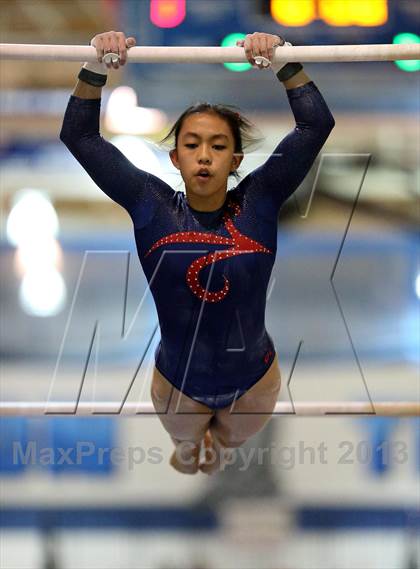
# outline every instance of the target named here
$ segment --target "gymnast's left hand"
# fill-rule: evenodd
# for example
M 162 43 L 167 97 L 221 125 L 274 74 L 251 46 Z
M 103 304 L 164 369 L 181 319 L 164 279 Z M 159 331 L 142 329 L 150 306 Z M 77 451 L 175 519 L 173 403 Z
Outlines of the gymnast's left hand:
M 251 65 L 260 69 L 264 69 L 269 66 L 266 62 L 256 63 L 255 58 L 259 56 L 263 57 L 271 62 L 274 55 L 275 47 L 284 45 L 285 41 L 283 38 L 277 35 L 259 32 L 253 32 L 255 33 L 246 35 L 245 39 L 237 41 L 236 44 L 239 47 L 244 47 L 247 58 Z

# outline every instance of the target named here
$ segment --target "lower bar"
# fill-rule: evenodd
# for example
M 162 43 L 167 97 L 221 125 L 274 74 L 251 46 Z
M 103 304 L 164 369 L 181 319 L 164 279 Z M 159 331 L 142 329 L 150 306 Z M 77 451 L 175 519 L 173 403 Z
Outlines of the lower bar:
M 46 415 L 89 416 L 93 417 L 102 415 L 133 416 L 145 417 L 156 416 L 152 403 L 138 403 L 126 402 L 121 409 L 121 403 L 115 402 L 81 402 L 77 405 L 73 402 L 1 402 L 0 407 L 0 416 L 41 416 Z M 297 402 L 293 404 L 289 402 L 278 402 L 273 413 L 274 416 L 290 415 L 303 416 L 329 416 L 344 415 L 359 416 L 363 415 L 382 416 L 420 416 L 420 402 L 387 402 L 376 402 L 372 405 L 368 402 Z

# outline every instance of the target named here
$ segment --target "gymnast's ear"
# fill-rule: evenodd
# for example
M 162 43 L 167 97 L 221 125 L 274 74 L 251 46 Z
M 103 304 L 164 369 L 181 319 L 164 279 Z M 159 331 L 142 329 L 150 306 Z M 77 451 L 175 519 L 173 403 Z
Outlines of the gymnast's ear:
M 232 162 L 231 171 L 236 171 L 239 167 L 244 157 L 245 156 L 241 153 L 236 153 L 233 155 Z
M 176 148 L 174 149 L 172 149 L 169 153 L 170 158 L 174 166 L 179 170 L 180 168 L 178 158 L 178 153 Z

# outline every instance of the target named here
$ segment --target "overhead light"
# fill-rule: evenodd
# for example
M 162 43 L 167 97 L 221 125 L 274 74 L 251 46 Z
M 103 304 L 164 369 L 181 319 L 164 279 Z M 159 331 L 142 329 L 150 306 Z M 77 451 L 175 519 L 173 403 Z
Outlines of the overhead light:
M 158 109 L 142 107 L 138 106 L 137 95 L 133 88 L 126 86 L 120 86 L 113 91 L 110 96 L 107 105 L 105 117 L 105 126 L 110 132 L 118 134 L 124 134 L 141 135 L 158 133 L 164 129 L 167 123 L 167 118 L 164 112 Z
M 44 317 L 50 317 L 59 313 L 65 305 L 66 295 L 66 287 L 62 275 L 55 268 L 51 267 L 47 269 L 29 271 L 24 276 L 22 280 L 19 292 L 19 300 L 24 311 L 31 316 Z
M 14 199 L 14 203 L 7 220 L 6 229 L 6 233 L 8 241 L 15 246 L 19 246 L 29 241 L 33 242 L 39 239 L 43 239 L 55 237 L 58 233 L 59 227 L 58 217 L 54 207 L 48 197 L 44 192 L 33 189 L 25 189 L 18 192 Z

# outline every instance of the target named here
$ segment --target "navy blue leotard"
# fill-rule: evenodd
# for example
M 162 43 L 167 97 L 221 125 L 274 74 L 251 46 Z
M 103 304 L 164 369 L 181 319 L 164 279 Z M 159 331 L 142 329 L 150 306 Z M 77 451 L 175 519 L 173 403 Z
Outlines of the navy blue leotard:
M 279 208 L 304 179 L 334 125 L 334 119 L 315 83 L 311 82 L 286 92 L 296 123 L 294 129 L 280 142 L 266 162 L 246 176 L 234 189 L 228 191 L 223 207 L 213 212 L 198 212 L 190 207 L 183 192 L 174 190 L 159 178 L 137 168 L 113 145 L 101 137 L 99 131 L 100 99 L 83 99 L 71 96 L 65 115 L 60 138 L 95 182 L 109 197 L 127 210 L 133 222 L 138 255 L 157 308 L 161 334 L 161 339 L 155 353 L 156 367 L 173 385 L 190 397 L 214 409 L 230 405 L 234 399 L 243 394 L 265 374 L 275 357 L 275 347 L 265 327 L 266 292 L 276 255 L 278 215 Z

